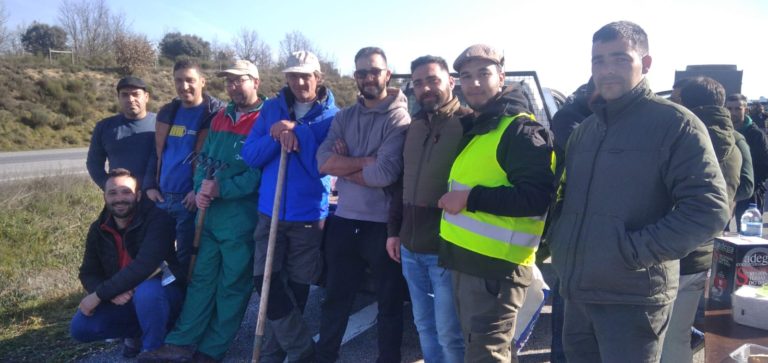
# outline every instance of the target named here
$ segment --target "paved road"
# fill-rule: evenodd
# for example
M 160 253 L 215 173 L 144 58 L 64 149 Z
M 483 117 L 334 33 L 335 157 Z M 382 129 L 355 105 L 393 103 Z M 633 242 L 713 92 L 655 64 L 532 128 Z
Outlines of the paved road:
M 350 320 L 355 322 L 348 325 L 347 331 L 353 330 L 358 331 L 358 335 L 344 337 L 349 339 L 342 347 L 338 363 L 359 363 L 374 362 L 377 355 L 376 328 L 371 326 L 376 317 L 370 314 L 374 297 L 369 294 L 362 293 L 357 295 L 354 311 L 357 311 Z M 551 334 L 551 302 L 548 301 L 525 348 L 519 357 L 520 363 L 538 363 L 549 362 Z M 250 362 L 251 353 L 258 308 L 258 294 L 253 294 L 244 320 L 234 342 L 223 362 Z M 417 333 L 413 324 L 409 305 L 404 305 L 404 312 L 406 321 L 402 349 L 403 362 L 423 362 L 419 345 Z M 316 334 L 319 328 L 320 302 L 324 293 L 322 288 L 312 287 L 305 315 L 311 331 Z M 79 363 L 125 362 L 133 362 L 121 357 L 121 345 L 116 343 L 114 347 L 104 352 L 80 360 Z M 553 272 L 549 264 L 545 263 L 541 268 L 546 281 L 551 284 Z M 694 356 L 694 363 L 704 363 L 704 349 Z
M 72 148 L 70 149 L 54 149 L 14 152 L 0 152 L 0 183 L 4 182 L 49 176 L 79 174 L 83 174 L 87 173 L 85 164 L 87 153 L 87 148 Z

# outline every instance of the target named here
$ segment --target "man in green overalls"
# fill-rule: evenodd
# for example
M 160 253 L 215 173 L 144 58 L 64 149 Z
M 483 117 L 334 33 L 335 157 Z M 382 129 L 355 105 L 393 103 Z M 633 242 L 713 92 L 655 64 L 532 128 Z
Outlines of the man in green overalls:
M 220 361 L 237 333 L 253 289 L 252 272 L 254 247 L 252 237 L 257 219 L 257 192 L 261 175 L 259 170 L 248 167 L 241 159 L 240 152 L 245 140 L 256 120 L 263 103 L 258 94 L 259 78 L 257 67 L 250 62 L 242 60 L 216 75 L 226 78 L 226 90 L 231 99 L 226 108 L 220 110 L 212 120 L 209 133 L 204 143 L 201 153 L 211 160 L 227 167 L 219 169 L 213 180 L 205 180 L 205 167 L 197 167 L 195 173 L 196 204 L 200 211 L 206 210 L 199 250 L 182 312 L 173 330 L 166 338 L 165 345 L 154 351 L 143 353 L 138 357 L 142 362 L 163 361 Z M 197 346 L 196 352 L 190 348 L 191 344 Z

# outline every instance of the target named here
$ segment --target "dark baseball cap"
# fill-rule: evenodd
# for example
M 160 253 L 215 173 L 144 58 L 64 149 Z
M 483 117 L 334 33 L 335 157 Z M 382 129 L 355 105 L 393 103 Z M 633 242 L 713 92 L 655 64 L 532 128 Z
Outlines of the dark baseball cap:
M 147 90 L 147 86 L 145 82 L 139 78 L 131 76 L 127 76 L 119 80 L 117 84 L 116 88 L 118 92 L 123 88 L 127 88 L 128 87 L 141 89 L 145 91 Z
M 462 52 L 453 63 L 453 68 L 458 72 L 460 72 L 460 68 L 467 62 L 473 59 L 482 59 L 490 61 L 497 65 L 502 66 L 504 65 L 504 56 L 491 46 L 484 44 L 476 44 L 469 47 Z

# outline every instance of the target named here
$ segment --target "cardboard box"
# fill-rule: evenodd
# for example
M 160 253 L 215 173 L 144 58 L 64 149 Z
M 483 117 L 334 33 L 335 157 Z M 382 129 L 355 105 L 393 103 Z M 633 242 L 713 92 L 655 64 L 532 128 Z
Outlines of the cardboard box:
M 741 286 L 761 286 L 768 283 L 768 240 L 756 237 L 728 236 L 715 239 L 710 279 L 709 296 L 709 304 L 715 308 L 731 308 L 731 294 Z
M 738 288 L 732 297 L 732 313 L 734 321 L 739 324 L 749 326 L 760 329 L 768 330 L 768 296 L 762 296 L 758 293 L 759 287 L 745 285 Z

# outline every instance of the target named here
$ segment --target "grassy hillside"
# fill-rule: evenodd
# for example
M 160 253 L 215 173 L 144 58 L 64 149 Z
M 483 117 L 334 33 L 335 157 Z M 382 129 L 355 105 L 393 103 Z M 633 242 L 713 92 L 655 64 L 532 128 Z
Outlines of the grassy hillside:
M 6 57 L 0 58 L 0 89 L 4 90 L 0 95 L 0 151 L 26 150 L 50 148 L 87 146 L 90 140 L 91 131 L 98 120 L 119 112 L 114 86 L 120 77 L 114 70 L 88 68 L 63 62 L 51 65 L 44 59 L 29 56 L 20 58 Z M 171 65 L 163 65 L 141 76 L 150 87 L 151 97 L 148 109 L 154 112 L 175 96 L 172 82 Z M 343 107 L 354 102 L 357 91 L 352 78 L 327 75 L 326 83 L 336 94 L 337 103 Z M 284 84 L 283 76 L 278 70 L 260 70 L 262 81 L 260 92 L 271 98 Z M 208 70 L 208 92 L 222 99 L 227 100 L 223 80 L 213 76 L 215 70 Z

